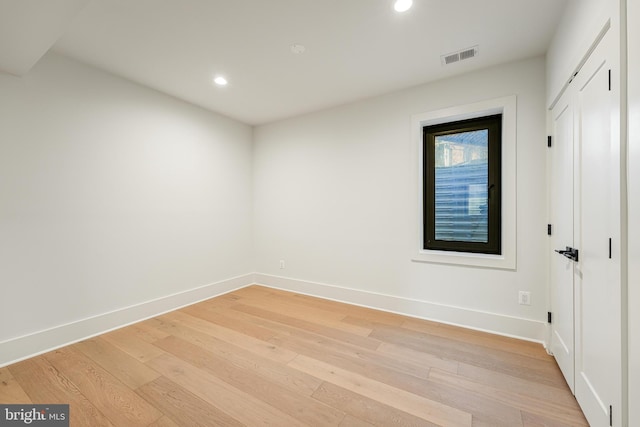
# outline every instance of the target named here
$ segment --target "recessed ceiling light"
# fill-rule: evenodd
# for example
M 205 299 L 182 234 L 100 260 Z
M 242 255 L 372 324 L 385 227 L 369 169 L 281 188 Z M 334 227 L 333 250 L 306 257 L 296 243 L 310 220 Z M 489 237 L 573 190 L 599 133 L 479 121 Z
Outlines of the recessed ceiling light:
M 218 76 L 214 79 L 214 83 L 215 83 L 220 86 L 224 86 L 228 84 L 228 82 L 226 78 L 222 76 Z
M 398 12 L 404 12 L 411 8 L 413 1 L 411 0 L 396 0 L 394 5 L 394 9 Z

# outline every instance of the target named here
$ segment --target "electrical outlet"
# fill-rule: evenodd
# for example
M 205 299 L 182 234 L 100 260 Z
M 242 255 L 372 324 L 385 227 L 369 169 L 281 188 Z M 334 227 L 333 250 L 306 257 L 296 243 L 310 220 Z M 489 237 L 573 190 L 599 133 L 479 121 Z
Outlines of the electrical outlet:
M 520 305 L 531 305 L 531 297 L 530 292 L 524 291 L 519 291 L 518 297 L 518 301 Z
M 285 268 L 285 262 L 284 260 L 280 260 L 280 267 L 278 268 L 283 269 Z

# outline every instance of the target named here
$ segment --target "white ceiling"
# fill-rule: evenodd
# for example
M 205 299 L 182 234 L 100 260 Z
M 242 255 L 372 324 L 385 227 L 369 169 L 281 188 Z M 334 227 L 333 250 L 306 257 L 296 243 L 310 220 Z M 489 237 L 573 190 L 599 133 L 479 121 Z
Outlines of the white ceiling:
M 401 15 L 393 11 L 393 0 L 91 0 L 79 13 L 54 45 L 55 51 L 249 124 L 260 124 L 373 96 L 500 63 L 545 53 L 566 2 L 562 0 L 414 0 L 414 7 Z M 479 44 L 479 57 L 445 67 L 441 65 L 440 55 Z M 214 86 L 211 79 L 217 74 L 225 74 L 230 84 L 223 88 Z M 307 52 L 295 56 L 289 48 L 292 43 L 304 44 Z
M 72 19 L 89 0 L 0 0 L 0 71 L 20 76 L 28 72 L 66 30 Z

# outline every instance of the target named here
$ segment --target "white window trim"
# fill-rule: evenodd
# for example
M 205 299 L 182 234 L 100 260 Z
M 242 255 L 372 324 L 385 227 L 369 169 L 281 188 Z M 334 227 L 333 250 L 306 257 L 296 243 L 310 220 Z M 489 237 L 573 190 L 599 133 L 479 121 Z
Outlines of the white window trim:
M 412 120 L 412 136 L 415 146 L 414 152 L 416 156 L 413 178 L 418 187 L 416 216 L 414 231 L 416 250 L 411 261 L 446 264 L 452 264 L 488 268 L 516 270 L 516 120 L 517 116 L 516 105 L 516 95 L 505 97 L 413 115 Z M 423 243 L 424 235 L 423 212 L 423 127 L 444 123 L 486 116 L 495 114 L 503 114 L 502 133 L 502 156 L 501 175 L 502 185 L 501 218 L 502 222 L 501 239 L 502 255 L 496 255 L 430 250 L 425 250 Z

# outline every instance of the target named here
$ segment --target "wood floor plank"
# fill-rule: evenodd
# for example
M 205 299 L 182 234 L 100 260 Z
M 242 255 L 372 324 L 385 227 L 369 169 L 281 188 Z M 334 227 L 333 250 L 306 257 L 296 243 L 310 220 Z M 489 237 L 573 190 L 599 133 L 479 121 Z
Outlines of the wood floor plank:
M 359 348 L 334 340 L 308 334 L 303 338 L 296 336 L 276 336 L 269 341 L 297 353 L 317 358 L 328 363 L 336 363 L 343 367 L 352 366 L 359 371 L 366 371 L 370 373 L 377 371 L 391 372 L 395 375 L 409 375 L 413 377 L 427 379 L 430 367 L 426 364 L 422 366 L 408 363 L 398 363 L 398 361 L 377 352 Z
M 354 417 L 348 414 L 347 414 L 342 422 L 341 421 L 340 427 L 370 427 L 374 426 L 374 425 L 357 418 Z
M 414 394 L 436 402 L 442 403 L 465 412 L 472 413 L 479 418 L 490 421 L 496 426 L 514 427 L 522 425 L 520 411 L 516 409 L 476 393 L 464 393 L 453 387 L 434 383 L 428 379 L 429 368 L 423 371 L 426 377 L 416 376 L 403 372 L 403 364 L 393 362 L 389 360 L 384 364 L 364 360 L 360 357 L 364 351 L 359 351 L 354 354 L 348 354 L 332 351 L 331 347 L 326 345 L 322 347 L 309 343 L 291 347 L 294 351 L 312 358 L 323 361 L 328 364 L 382 383 Z M 294 340 L 290 337 L 282 340 L 281 346 L 290 345 Z
M 20 362 L 9 367 L 11 373 L 28 395 L 34 404 L 70 404 L 70 424 L 74 426 L 114 427 L 111 421 L 86 398 L 74 384 L 47 361 L 44 356 L 40 356 Z
M 169 335 L 155 328 L 149 323 L 143 321 L 130 326 L 131 331 L 141 340 L 151 344 L 155 342 L 156 340 L 165 338 Z
M 160 376 L 157 372 L 153 371 L 141 362 L 100 337 L 96 337 L 76 344 L 75 347 L 88 357 L 129 387 L 134 389 L 148 382 L 152 381 Z
M 201 332 L 250 351 L 276 361 L 286 363 L 294 358 L 297 354 L 288 350 L 280 348 L 268 342 L 256 339 L 252 337 L 237 333 L 237 332 L 189 315 L 181 312 L 173 312 L 161 317 L 184 325 Z
M 241 303 L 232 307 L 237 310 L 239 305 L 256 307 L 260 309 L 272 311 L 274 313 L 287 313 L 288 316 L 298 319 L 304 319 L 304 321 L 338 329 L 347 332 L 365 337 L 369 335 L 370 329 L 355 325 L 344 324 L 342 320 L 346 315 L 346 313 L 335 312 L 313 307 L 296 304 L 294 300 L 290 297 L 267 295 L 259 298 L 242 298 Z M 255 286 L 250 289 L 255 290 Z
M 317 323 L 305 320 L 306 317 L 300 318 L 287 314 L 283 314 L 270 310 L 266 310 L 262 308 L 241 304 L 233 306 L 233 310 L 238 311 L 286 325 L 299 329 L 335 339 L 344 342 L 352 344 L 357 346 L 374 350 L 380 345 L 380 341 L 368 337 L 371 331 L 367 330 L 367 335 L 354 334 L 350 332 L 345 332 L 344 323 L 336 322 Z
M 542 360 L 505 351 L 498 348 L 486 348 L 471 344 L 413 331 L 383 326 L 374 330 L 370 336 L 386 342 L 408 347 L 420 351 L 424 351 L 440 357 L 494 370 L 523 378 L 535 382 L 539 382 L 558 387 L 565 387 L 564 379 L 555 375 L 557 368 L 554 362 L 550 360 Z
M 290 368 L 286 365 L 262 356 L 219 339 L 177 323 L 164 319 L 155 319 L 159 328 L 165 328 L 172 331 L 172 336 L 196 345 L 242 368 L 252 370 L 259 375 L 294 392 L 304 395 L 311 395 L 322 381 L 312 376 Z
M 394 354 L 386 354 L 378 347 L 376 351 L 360 347 L 352 341 L 347 342 L 310 331 L 291 327 L 281 328 L 281 333 L 269 341 L 298 353 L 309 355 L 324 355 L 328 357 L 335 356 L 339 357 L 346 356 L 363 365 L 370 364 L 394 369 L 407 374 L 422 378 L 428 378 L 428 372 L 430 367 L 434 366 L 457 372 L 457 362 L 446 361 L 422 352 L 414 352 L 419 355 L 412 358 L 404 356 L 411 355 L 411 350 L 402 349 Z M 386 345 L 384 342 L 379 345 Z
M 101 338 L 107 341 L 118 348 L 140 361 L 145 362 L 153 358 L 161 355 L 162 351 L 143 338 L 134 324 L 130 327 L 124 328 L 102 335 Z
M 162 413 L 135 394 L 132 390 L 123 384 L 119 380 L 79 351 L 74 347 L 68 347 L 48 353 L 44 358 L 53 366 L 66 377 L 70 379 L 87 398 L 106 416 L 116 425 L 139 426 L 146 426 L 161 417 Z
M 0 403 L 5 404 L 26 404 L 33 403 L 19 383 L 14 379 L 8 368 L 0 368 Z
M 172 419 L 166 416 L 164 416 L 149 425 L 148 427 L 180 427 L 179 425 L 175 423 Z
M 313 395 L 314 398 L 329 405 L 340 409 L 358 420 L 367 422 L 368 424 L 383 427 L 389 426 L 410 427 L 435 427 L 438 425 L 375 400 L 369 398 L 328 382 L 323 382 L 318 389 Z
M 542 415 L 536 414 L 532 414 L 523 410 L 522 412 L 524 427 L 571 427 L 576 426 L 576 424 L 570 423 L 561 422 Z M 588 425 L 586 424 L 578 424 L 581 425 Z
M 271 332 L 272 336 L 276 334 L 289 334 L 291 331 L 296 330 L 295 328 L 260 317 L 255 316 L 244 312 L 235 310 L 235 306 L 224 310 L 224 314 L 227 318 L 240 323 L 255 325 Z M 211 311 L 217 312 L 217 308 Z
M 307 295 L 294 293 L 277 289 L 269 289 L 275 293 L 289 297 L 293 303 L 316 308 L 327 311 L 334 312 L 338 314 L 357 317 L 361 319 L 375 320 L 376 322 L 395 326 L 399 326 L 408 319 L 402 315 L 341 302 L 332 300 L 323 299 Z
M 430 367 L 426 365 L 422 366 L 403 364 L 383 355 L 376 351 L 360 348 L 353 345 L 312 333 L 301 332 L 295 335 L 287 336 L 277 336 L 269 341 L 298 353 L 317 358 L 328 363 L 334 363 L 352 365 L 357 369 L 368 371 L 381 370 L 387 370 L 404 375 L 410 375 L 417 378 L 427 378 Z
M 237 389 L 254 397 L 309 425 L 338 425 L 344 417 L 344 413 L 331 407 L 318 402 L 310 397 L 292 391 L 259 375 L 252 370 L 239 367 L 191 343 L 172 337 L 155 343 L 172 355 L 218 378 Z
M 525 380 L 521 378 L 464 363 L 460 363 L 457 373 L 458 375 L 483 384 L 506 391 L 562 404 L 579 410 L 578 404 L 574 396 L 572 395 L 568 386 L 562 388 L 538 383 Z M 561 375 L 560 370 L 557 375 Z
M 259 425 L 274 425 L 303 426 L 304 424 L 285 413 L 238 389 L 210 374 L 189 364 L 169 354 L 165 354 L 146 363 L 172 381 L 228 415 L 242 424 L 250 426 Z
M 267 341 L 274 336 L 277 332 L 252 323 L 237 319 L 226 315 L 226 313 L 232 310 L 224 310 L 225 315 L 216 310 L 212 310 L 202 305 L 187 307 L 181 311 L 190 315 L 240 333 L 263 341 Z
M 377 350 L 377 352 L 391 358 L 393 358 L 404 363 L 421 365 L 431 368 L 435 368 L 454 373 L 458 371 L 459 362 L 452 360 L 444 359 L 438 356 L 431 354 L 426 351 L 420 351 L 400 345 L 385 343 L 381 343 L 380 347 Z
M 346 363 L 350 362 L 360 373 L 365 372 L 370 375 L 373 371 L 386 369 L 389 375 L 396 377 L 406 374 L 422 378 L 428 378 L 429 367 L 428 358 L 423 357 L 414 362 L 387 356 L 376 351 L 359 348 L 350 344 L 292 327 L 285 327 L 280 330 L 288 335 L 281 337 L 274 337 L 270 342 L 298 353 L 302 353 L 311 356 L 319 357 L 326 362 L 331 363 L 337 359 L 346 359 Z M 269 328 L 273 327 L 271 321 L 261 319 L 261 324 Z M 451 362 L 442 362 L 435 365 L 449 368 L 452 364 Z M 457 370 L 457 363 L 453 363 L 453 369 Z M 249 315 L 253 320 L 259 318 Z M 240 317 L 246 315 L 239 312 Z
M 536 358 L 547 361 L 551 360 L 552 356 L 548 355 L 542 346 L 538 343 L 524 341 L 485 332 L 467 329 L 451 325 L 441 324 L 434 322 L 411 318 L 407 318 L 400 327 L 418 332 L 422 332 L 452 340 L 460 341 L 473 344 L 487 348 L 495 348 L 499 347 L 501 350 Z
M 474 413 L 474 415 L 472 421 L 472 427 L 496 427 L 495 423 L 489 420 L 477 417 Z M 523 426 L 522 421 L 515 425 L 519 426 Z
M 472 415 L 440 403 L 416 395 L 394 387 L 372 380 L 364 376 L 347 371 L 303 355 L 299 355 L 288 364 L 295 368 L 308 373 L 326 381 L 380 402 L 386 402 L 398 409 L 437 424 L 452 426 L 471 426 Z
M 138 395 L 157 407 L 162 407 L 168 417 L 176 424 L 180 426 L 201 427 L 209 427 L 214 426 L 227 427 L 242 426 L 243 424 L 234 419 L 222 411 L 209 404 L 197 396 L 181 387 L 177 384 L 164 377 L 159 378 L 138 388 L 137 391 Z
M 371 329 L 382 326 L 397 327 L 401 327 L 407 321 L 408 317 L 394 313 L 386 312 L 379 312 L 383 314 L 379 316 L 376 310 L 363 307 L 357 307 L 357 310 L 350 310 L 346 311 L 347 314 L 343 320 L 343 322 Z
M 492 396 L 492 399 L 521 410 L 529 412 L 536 415 L 547 416 L 551 419 L 562 422 L 568 423 L 575 426 L 588 426 L 583 414 L 578 408 L 551 401 L 541 398 L 533 398 L 516 393 L 504 391 L 487 385 L 474 382 L 463 377 L 435 369 L 431 371 L 430 378 L 436 382 L 457 386 L 466 391 L 479 393 Z

